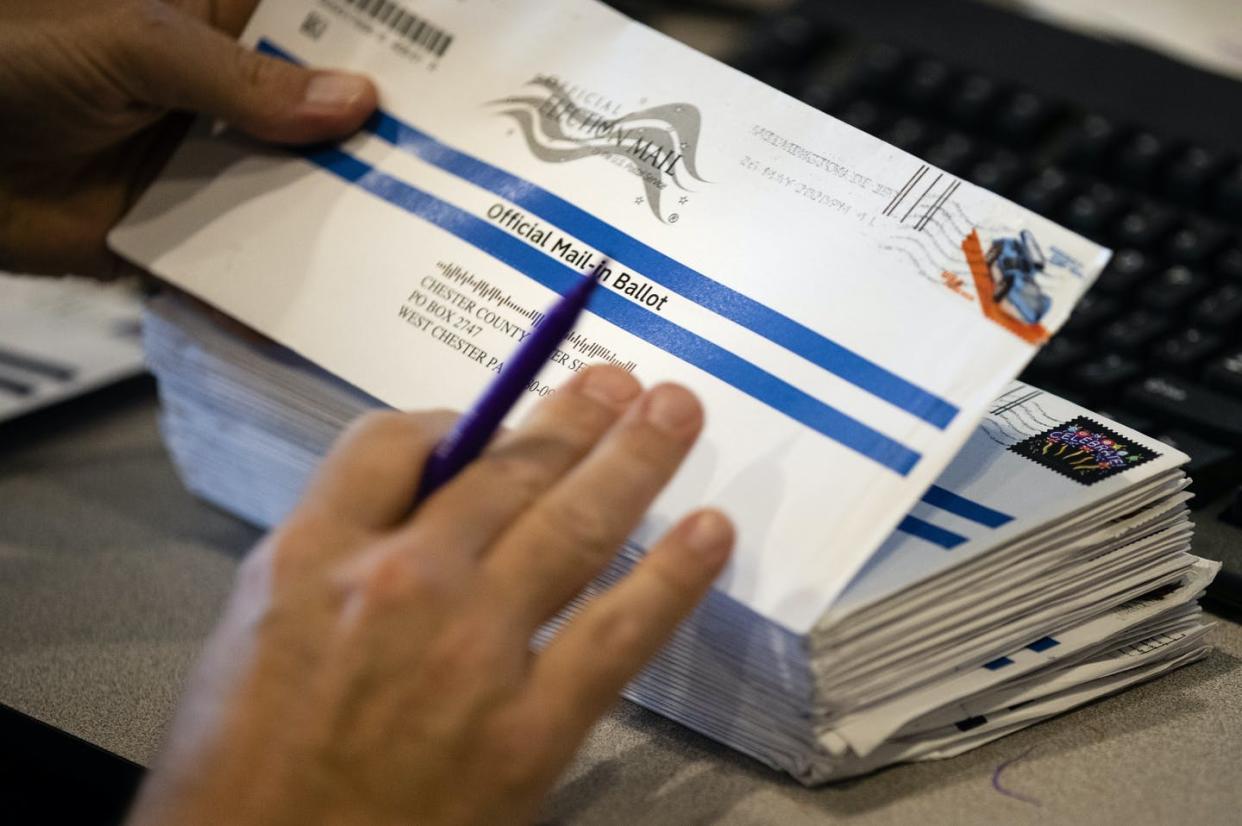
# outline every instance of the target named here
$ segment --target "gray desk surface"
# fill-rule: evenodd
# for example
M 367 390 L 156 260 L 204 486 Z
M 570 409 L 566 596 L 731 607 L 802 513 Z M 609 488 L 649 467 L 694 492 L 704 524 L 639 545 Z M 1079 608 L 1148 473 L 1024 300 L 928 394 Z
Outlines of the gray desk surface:
M 253 530 L 193 499 L 181 488 L 159 441 L 151 395 L 55 417 L 49 424 L 0 435 L 0 701 L 141 763 L 156 751 L 192 660 L 228 590 L 235 565 L 257 536 Z M 1223 620 L 1211 633 L 1216 652 L 1199 664 L 949 761 L 903 766 L 845 784 L 811 790 L 640 708 L 624 703 L 602 722 L 549 802 L 546 821 L 561 823 L 781 823 L 788 826 L 846 821 L 872 824 L 1071 823 L 1238 823 L 1242 806 L 1239 748 L 1242 744 L 1242 627 Z M 999 771 L 999 784 L 1031 802 L 1004 795 L 992 785 Z

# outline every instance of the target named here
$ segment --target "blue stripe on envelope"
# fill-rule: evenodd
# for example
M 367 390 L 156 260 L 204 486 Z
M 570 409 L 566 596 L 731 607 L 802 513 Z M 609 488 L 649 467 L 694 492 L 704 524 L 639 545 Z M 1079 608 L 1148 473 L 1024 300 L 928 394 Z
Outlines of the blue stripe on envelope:
M 688 299 L 748 329 L 859 388 L 943 430 L 959 413 L 956 406 L 800 323 L 684 265 L 535 184 L 450 147 L 380 109 L 364 127 L 385 141 L 515 204 L 597 248 L 603 254 L 630 267 Z M 259 50 L 295 62 L 300 61 L 265 38 L 259 42 Z
M 994 528 L 1004 525 L 1013 520 L 1013 516 L 1000 512 L 941 487 L 933 484 L 922 497 L 923 502 L 984 526 Z
M 897 526 L 897 530 L 922 539 L 945 549 L 950 550 L 966 542 L 967 538 L 913 516 L 907 515 Z
M 903 476 L 921 459 L 917 452 L 824 403 L 718 345 L 671 322 L 608 288 L 593 293 L 587 308 L 600 317 L 721 380 L 775 410 Z M 397 179 L 340 150 L 331 148 L 304 151 L 304 157 L 326 170 L 380 198 L 447 231 L 556 292 L 565 293 L 583 274 L 483 219 Z

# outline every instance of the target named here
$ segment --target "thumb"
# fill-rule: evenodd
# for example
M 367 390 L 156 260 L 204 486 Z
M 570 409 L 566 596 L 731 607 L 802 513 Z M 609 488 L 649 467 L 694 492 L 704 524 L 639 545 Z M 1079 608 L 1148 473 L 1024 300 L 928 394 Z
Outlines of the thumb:
M 358 129 L 377 106 L 377 93 L 372 83 L 363 76 L 342 72 L 308 69 L 251 51 L 209 25 L 163 3 L 147 4 L 146 25 L 128 27 L 123 63 L 135 93 L 142 98 L 140 102 L 164 108 L 195 111 L 214 116 L 260 140 L 281 143 L 309 143 L 342 137 Z

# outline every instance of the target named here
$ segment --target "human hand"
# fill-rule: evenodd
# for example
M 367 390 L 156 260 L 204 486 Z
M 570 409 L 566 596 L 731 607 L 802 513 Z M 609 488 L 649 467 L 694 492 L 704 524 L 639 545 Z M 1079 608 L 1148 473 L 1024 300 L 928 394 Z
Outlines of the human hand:
M 235 594 L 197 670 L 170 736 L 132 816 L 134 824 L 428 824 L 517 823 L 529 820 L 588 730 L 708 589 L 727 559 L 734 537 L 728 520 L 716 511 L 699 511 L 676 525 L 623 581 L 591 602 L 537 655 L 527 649 L 533 632 L 601 571 L 684 458 L 702 427 L 702 409 L 688 391 L 668 384 L 645 392 L 621 369 L 602 365 L 581 372 L 451 482 L 410 513 L 422 464 L 453 418 L 446 414 L 371 414 L 353 426 L 330 454 L 298 509 L 244 561 Z
M 258 139 L 280 143 L 306 143 L 344 136 L 358 128 L 378 103 L 371 82 L 356 75 L 304 69 L 242 48 L 234 41 L 259 0 L 8 0 L 0 5 L 0 215 L 0 270 L 109 276 L 121 272 L 126 265 L 106 249 L 104 238 L 160 167 L 187 123 L 183 112 L 201 112 L 220 119 Z

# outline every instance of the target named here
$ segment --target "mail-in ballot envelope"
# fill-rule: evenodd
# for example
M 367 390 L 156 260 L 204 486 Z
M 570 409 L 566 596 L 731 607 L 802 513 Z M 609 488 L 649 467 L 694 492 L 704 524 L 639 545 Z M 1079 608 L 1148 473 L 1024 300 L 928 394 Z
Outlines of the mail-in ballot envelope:
M 590 273 L 601 281 L 583 318 L 534 383 L 515 417 L 589 363 L 614 362 L 649 384 L 674 380 L 696 391 L 708 410 L 704 437 L 634 537 L 648 544 L 686 510 L 709 503 L 727 511 L 739 525 L 739 547 L 719 589 L 794 632 L 805 632 L 917 502 L 978 423 L 982 412 L 1065 319 L 1107 260 L 1107 250 L 587 0 L 265 0 L 242 37 L 255 48 L 280 59 L 365 72 L 381 90 L 381 108 L 361 132 L 339 145 L 289 149 L 260 146 L 218 125 L 201 124 L 111 239 L 115 250 L 397 408 L 468 407 L 559 294 Z

